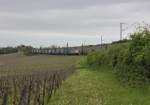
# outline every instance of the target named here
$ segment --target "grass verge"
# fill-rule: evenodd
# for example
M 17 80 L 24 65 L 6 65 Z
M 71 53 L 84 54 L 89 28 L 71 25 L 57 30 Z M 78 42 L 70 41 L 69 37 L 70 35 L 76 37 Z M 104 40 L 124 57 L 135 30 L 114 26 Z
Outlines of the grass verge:
M 107 70 L 108 68 L 101 67 L 99 71 L 97 70 L 89 70 L 89 68 L 80 69 L 77 73 L 68 79 L 64 82 L 60 89 L 59 88 L 54 96 L 53 96 L 49 105 L 150 105 L 150 90 L 140 89 L 131 88 L 127 87 L 124 87 L 121 85 L 119 83 L 111 72 L 111 70 Z

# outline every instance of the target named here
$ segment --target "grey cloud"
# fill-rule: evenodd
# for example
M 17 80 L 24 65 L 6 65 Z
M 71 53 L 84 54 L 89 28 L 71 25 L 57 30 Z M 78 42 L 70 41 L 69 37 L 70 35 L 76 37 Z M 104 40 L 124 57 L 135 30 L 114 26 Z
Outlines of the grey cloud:
M 119 7 L 115 5 L 116 6 L 106 7 L 102 7 L 104 8 L 98 7 L 89 8 L 83 9 L 69 10 L 49 10 L 41 12 L 37 12 L 33 13 L 32 12 L 26 13 L 15 13 L 13 14 L 5 13 L 0 16 L 3 17 L 1 23 L 1 29 L 24 29 L 36 29 L 36 27 L 39 31 L 39 29 L 43 30 L 43 29 L 47 30 L 56 29 L 60 30 L 65 28 L 68 30 L 72 30 L 69 28 L 72 28 L 74 30 L 80 28 L 84 28 L 84 27 L 88 29 L 88 27 L 94 27 L 92 28 L 101 27 L 110 27 L 114 25 L 114 23 L 121 21 L 117 19 L 122 18 L 128 18 L 128 17 L 133 14 L 128 13 L 128 15 L 123 13 L 122 15 L 120 12 L 127 12 L 125 8 L 125 11 L 124 8 L 122 9 Z M 121 9 L 117 10 L 115 10 L 119 8 Z M 113 9 L 116 11 L 111 11 Z
M 46 37 L 45 33 L 48 33 L 50 37 L 51 36 L 55 33 L 62 35 L 66 34 L 68 35 L 69 34 L 73 36 L 78 35 L 96 35 L 100 33 L 104 35 L 105 35 L 105 37 L 111 40 L 114 38 L 119 38 L 114 35 L 119 35 L 119 22 L 122 22 L 131 23 L 139 21 L 139 22 L 143 21 L 150 22 L 149 18 L 150 16 L 149 12 L 150 8 L 150 1 L 148 0 L 92 0 L 0 0 L 0 38 L 5 33 L 7 37 L 4 38 L 8 39 L 11 34 L 12 38 L 14 36 L 17 40 L 18 33 L 19 35 L 21 31 L 23 32 L 22 36 L 29 34 L 32 36 L 37 33 L 43 33 Z M 37 38 L 39 35 L 37 34 Z
M 74 8 L 72 9 L 77 8 L 83 8 L 91 6 L 102 5 L 110 5 L 114 4 L 129 3 L 136 3 L 141 2 L 139 3 L 148 2 L 147 0 L 131 0 L 133 1 L 129 0 L 0 0 L 0 5 L 1 3 L 0 10 L 17 11 L 28 11 L 26 10 L 30 11 L 34 10 L 51 9 L 67 9 Z

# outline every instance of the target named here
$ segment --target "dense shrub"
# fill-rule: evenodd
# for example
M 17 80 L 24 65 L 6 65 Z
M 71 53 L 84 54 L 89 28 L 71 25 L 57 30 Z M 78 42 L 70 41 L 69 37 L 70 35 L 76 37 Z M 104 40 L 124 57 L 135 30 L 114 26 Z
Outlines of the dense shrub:
M 114 68 L 114 71 L 113 71 L 116 75 L 118 79 L 124 83 L 127 83 L 132 86 L 142 86 L 150 82 L 150 31 L 148 28 L 144 28 L 144 29 L 139 31 L 132 34 L 131 35 L 130 41 L 126 41 L 123 43 L 115 43 L 111 44 L 109 48 L 91 52 L 88 55 L 87 59 L 87 63 L 91 66 L 100 66 L 105 65 L 110 66 Z

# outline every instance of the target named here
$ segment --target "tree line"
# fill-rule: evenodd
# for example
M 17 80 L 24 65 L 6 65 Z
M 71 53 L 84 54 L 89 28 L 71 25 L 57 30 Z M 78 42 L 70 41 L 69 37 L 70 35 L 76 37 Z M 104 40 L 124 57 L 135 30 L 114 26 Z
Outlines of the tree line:
M 7 54 L 19 52 L 17 51 L 19 50 L 15 47 L 7 47 L 3 48 L 0 48 L 0 54 Z

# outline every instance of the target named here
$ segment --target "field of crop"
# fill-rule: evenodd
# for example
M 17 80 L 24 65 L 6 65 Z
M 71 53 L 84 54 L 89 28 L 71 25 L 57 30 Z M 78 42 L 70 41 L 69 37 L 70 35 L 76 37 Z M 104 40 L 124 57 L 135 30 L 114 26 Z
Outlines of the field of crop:
M 47 55 L 31 56 L 25 56 L 17 54 L 9 54 L 5 55 L 0 55 L 0 69 L 1 75 L 4 74 L 8 74 L 19 73 L 23 72 L 24 73 L 40 70 L 44 71 L 44 70 L 48 71 L 46 70 L 58 70 L 75 65 L 79 61 L 80 57 L 81 56 L 55 56 Z
M 12 54 L 8 55 L 4 55 L 0 56 L 0 105 L 47 105 L 49 102 L 51 97 L 56 91 L 60 86 L 62 82 L 63 81 L 69 76 L 75 72 L 76 68 L 76 64 L 80 57 L 74 56 L 45 56 L 42 55 L 38 56 L 23 56 L 16 54 Z

